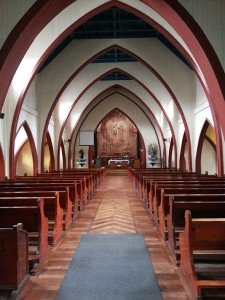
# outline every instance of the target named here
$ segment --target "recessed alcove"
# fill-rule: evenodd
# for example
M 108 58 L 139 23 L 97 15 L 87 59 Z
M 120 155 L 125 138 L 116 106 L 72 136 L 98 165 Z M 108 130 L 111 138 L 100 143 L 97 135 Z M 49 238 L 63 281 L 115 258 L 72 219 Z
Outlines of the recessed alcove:
M 102 165 L 108 166 L 110 160 L 116 160 L 120 159 L 129 164 L 131 160 L 132 160 L 138 157 L 138 142 L 139 136 L 138 131 L 135 125 L 131 121 L 123 112 L 118 109 L 114 109 L 102 120 L 97 129 L 96 148 L 97 155 L 101 160 Z

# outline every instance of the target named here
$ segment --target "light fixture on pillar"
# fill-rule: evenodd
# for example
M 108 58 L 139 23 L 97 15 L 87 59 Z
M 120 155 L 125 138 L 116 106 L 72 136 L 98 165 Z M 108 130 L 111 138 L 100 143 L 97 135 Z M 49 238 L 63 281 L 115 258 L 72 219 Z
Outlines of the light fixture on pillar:
M 71 139 L 64 139 L 64 145 L 66 143 L 70 143 Z

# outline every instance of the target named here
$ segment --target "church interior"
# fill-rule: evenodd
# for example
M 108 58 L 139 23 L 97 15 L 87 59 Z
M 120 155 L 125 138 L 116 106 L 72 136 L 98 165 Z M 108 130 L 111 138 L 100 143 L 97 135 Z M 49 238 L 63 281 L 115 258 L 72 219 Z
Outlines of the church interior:
M 225 198 L 224 172 L 225 164 L 225 71 L 225 1 L 219 0 L 27 0 L 14 1 L 0 0 L 0 235 L 0 299 L 16 299 L 20 300 L 37 299 L 72 299 L 62 292 L 65 275 L 74 255 L 82 244 L 84 236 L 128 234 L 143 235 L 158 285 L 159 299 L 187 300 L 192 299 L 225 299 Z M 143 298 L 132 295 L 134 300 L 149 299 L 147 291 Z M 98 300 L 111 300 L 99 295 L 97 287 L 95 293 Z M 93 300 L 92 296 L 80 296 L 73 299 Z

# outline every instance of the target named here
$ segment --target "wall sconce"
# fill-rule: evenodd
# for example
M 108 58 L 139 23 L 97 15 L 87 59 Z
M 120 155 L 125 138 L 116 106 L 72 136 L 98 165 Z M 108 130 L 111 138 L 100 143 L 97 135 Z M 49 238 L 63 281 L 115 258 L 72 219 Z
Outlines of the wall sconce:
M 64 139 L 64 144 L 68 142 L 69 144 L 71 140 L 72 139 Z
M 171 141 L 171 137 L 167 137 L 169 138 L 163 138 L 163 141 L 166 142 L 170 143 Z

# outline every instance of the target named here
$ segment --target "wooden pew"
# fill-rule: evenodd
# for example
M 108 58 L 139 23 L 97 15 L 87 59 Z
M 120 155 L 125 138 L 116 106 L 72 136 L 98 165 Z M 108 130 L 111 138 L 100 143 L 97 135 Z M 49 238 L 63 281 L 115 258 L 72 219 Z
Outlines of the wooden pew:
M 193 180 L 197 178 L 197 177 L 196 173 L 191 173 L 176 171 L 178 172 L 168 173 L 169 172 L 163 173 L 156 173 L 158 174 L 150 173 L 146 173 L 142 174 L 142 173 L 139 174 L 138 183 L 138 188 L 140 196 L 145 200 L 149 199 L 148 198 L 148 194 L 150 191 L 150 186 L 151 182 L 148 180 L 153 180 L 157 182 L 157 181 L 162 180 L 175 180 Z
M 50 173 L 54 174 L 72 174 L 82 176 L 89 174 L 88 175 L 92 174 L 93 178 L 94 189 L 98 188 L 98 187 L 103 179 L 105 175 L 105 168 L 83 168 L 81 169 L 71 169 L 51 171 Z M 45 174 L 48 173 L 50 172 L 45 172 Z
M 139 178 L 140 174 L 142 174 L 154 176 L 158 174 L 162 175 L 169 174 L 177 173 L 178 171 L 174 169 L 164 168 L 153 168 L 155 169 L 149 168 L 144 168 L 137 169 L 129 168 L 129 175 L 132 181 L 133 186 L 136 188 L 138 187 Z
M 92 193 L 92 188 L 91 177 L 78 175 L 68 174 L 63 175 L 55 173 L 51 173 L 47 172 L 49 173 L 40 174 L 37 176 L 24 176 L 17 177 L 16 181 L 22 182 L 27 181 L 44 182 L 49 181 L 53 182 L 64 181 L 75 181 L 77 184 L 77 192 L 79 196 L 80 202 L 80 206 L 83 206 L 88 203 L 86 202 L 91 199 Z
M 1 259 L 0 268 L 0 295 L 4 294 L 9 295 L 9 299 L 17 299 L 19 295 L 29 279 L 28 253 L 28 235 L 27 231 L 23 230 L 23 225 L 20 223 L 6 228 L 0 228 L 0 255 Z
M 188 194 L 178 195 L 171 195 L 169 201 L 170 205 L 169 209 L 169 213 L 167 217 L 168 239 L 166 242 L 169 249 L 176 264 L 179 265 L 180 258 L 179 237 L 179 233 L 184 231 L 185 221 L 184 216 L 186 210 L 190 210 L 195 218 L 220 218 L 225 216 L 225 195 L 209 194 L 204 195 Z
M 140 197 L 146 202 L 148 202 L 149 195 L 151 199 L 151 193 L 155 191 L 151 191 L 152 182 L 165 181 L 172 181 L 176 180 L 176 181 L 180 180 L 185 181 L 216 181 L 225 181 L 225 180 L 214 175 L 197 175 L 196 173 L 188 172 L 183 172 L 177 171 L 172 173 L 164 172 L 166 173 L 161 172 L 151 173 L 140 173 L 138 179 L 138 188 Z
M 54 172 L 43 173 L 37 176 L 52 176 L 56 177 L 80 179 L 85 178 L 86 183 L 85 181 L 87 192 L 88 200 L 90 200 L 95 190 L 95 186 L 97 185 L 96 180 L 95 174 L 88 172 L 80 172 L 64 171 L 60 171 L 56 172 L 56 171 Z
M 182 180 L 178 179 L 180 180 L 166 181 L 161 181 L 153 182 L 153 192 L 151 196 L 152 196 L 152 209 L 151 213 L 152 213 L 154 219 L 157 220 L 158 216 L 158 209 L 161 199 L 161 193 L 162 189 L 169 188 L 174 188 L 174 190 L 178 189 L 182 189 L 190 188 L 188 189 L 195 188 L 221 188 L 225 187 L 225 182 L 223 181 L 208 181 L 199 179 L 191 180 L 185 181 L 187 180 Z
M 36 205 L 32 206 L 8 206 L 0 208 L 0 228 L 10 227 L 14 224 L 22 223 L 24 230 L 28 231 L 28 241 L 29 249 L 28 247 L 29 259 L 29 270 L 31 275 L 35 274 L 38 268 L 42 263 L 47 255 L 50 248 L 48 241 L 48 219 L 45 215 L 44 208 L 44 202 L 43 198 L 38 198 L 40 199 L 36 199 Z
M 225 218 L 217 219 L 192 219 L 191 213 L 188 209 L 185 213 L 185 228 L 183 233 L 180 233 L 179 240 L 181 257 L 180 264 L 180 269 L 187 286 L 191 292 L 193 299 L 202 299 L 203 296 L 206 296 L 208 291 L 211 291 L 211 299 L 217 299 L 217 295 L 223 288 L 223 296 L 218 298 L 218 299 L 224 299 L 225 295 L 224 291 L 225 287 Z
M 19 186 L 12 184 L 14 185 L 6 186 L 1 186 L 0 184 L 0 197 L 3 196 L 1 197 L 7 196 L 7 193 L 14 192 L 21 193 L 25 192 L 34 193 L 34 196 L 37 196 L 37 193 L 40 193 L 40 198 L 42 194 L 43 191 L 43 196 L 47 196 L 49 192 L 55 194 L 55 193 L 59 193 L 59 200 L 60 206 L 63 210 L 63 229 L 65 230 L 69 228 L 72 224 L 73 220 L 73 202 L 70 197 L 69 192 L 69 187 L 67 186 L 53 186 L 49 185 L 45 186 L 41 185 L 36 185 L 23 186 L 19 185 Z
M 61 190 L 61 188 L 69 190 L 69 198 L 72 202 L 72 204 L 68 203 L 69 207 L 72 205 L 72 209 L 73 221 L 78 216 L 79 212 L 78 205 L 79 207 L 79 201 L 78 190 L 77 185 L 79 184 L 75 181 L 71 180 L 56 180 L 58 181 L 44 180 L 46 181 L 35 180 L 34 176 L 34 180 L 28 179 L 30 180 L 24 180 L 18 181 L 20 180 L 14 180 L 0 181 L 0 191 L 5 189 L 16 190 L 20 187 L 21 189 L 27 187 L 38 189 L 41 187 L 41 189 L 46 190 Z M 67 205 L 67 203 L 65 203 L 62 207 Z
M 7 206 L 31 206 L 35 205 L 36 199 L 42 197 L 44 200 L 44 210 L 45 214 L 48 219 L 48 236 L 49 244 L 54 245 L 62 238 L 63 234 L 63 210 L 60 206 L 59 199 L 59 192 L 45 191 L 33 191 L 29 192 L 0 192 L 0 207 Z
M 167 224 L 167 216 L 169 213 L 169 196 L 171 195 L 182 194 L 225 194 L 225 186 L 223 187 L 218 186 L 211 185 L 213 186 L 207 185 L 207 186 L 199 184 L 200 185 L 189 185 L 179 186 L 175 185 L 174 187 L 166 187 L 161 189 L 161 196 L 157 202 L 156 204 L 157 206 L 153 209 L 157 212 L 154 215 L 156 221 L 159 228 L 159 230 L 165 240 L 166 240 L 168 236 L 167 227 L 166 222 Z

